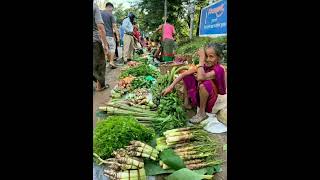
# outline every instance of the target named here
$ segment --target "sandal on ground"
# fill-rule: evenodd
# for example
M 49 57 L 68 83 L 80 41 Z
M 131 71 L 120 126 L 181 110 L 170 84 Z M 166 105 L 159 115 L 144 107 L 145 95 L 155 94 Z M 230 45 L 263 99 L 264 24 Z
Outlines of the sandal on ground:
M 106 85 L 100 88 L 101 89 L 96 89 L 97 92 L 99 92 L 109 88 L 109 85 L 107 83 Z
M 110 68 L 112 69 L 116 69 L 118 67 L 115 65 L 110 64 Z
M 196 124 L 200 123 L 201 122 L 209 117 L 210 116 L 206 115 L 203 117 L 198 116 L 200 115 L 196 115 L 190 119 L 189 122 Z

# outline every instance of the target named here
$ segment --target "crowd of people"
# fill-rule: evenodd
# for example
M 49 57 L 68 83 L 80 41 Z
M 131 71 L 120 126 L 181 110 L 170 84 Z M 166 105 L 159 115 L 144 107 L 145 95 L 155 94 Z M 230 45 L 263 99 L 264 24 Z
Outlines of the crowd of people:
M 119 28 L 116 22 L 116 18 L 112 15 L 114 7 L 112 3 L 109 2 L 105 4 L 105 9 L 101 10 L 98 7 L 94 2 L 93 7 L 93 53 L 93 70 L 94 80 L 96 83 L 96 91 L 101 91 L 109 87 L 109 85 L 105 83 L 105 69 L 108 65 L 112 70 L 132 60 L 135 49 L 145 48 L 152 54 L 155 60 L 163 61 L 165 62 L 172 61 L 174 57 L 175 41 L 175 29 L 171 21 L 172 20 L 169 16 L 166 20 L 166 23 L 160 25 L 154 32 L 155 33 L 160 32 L 161 36 L 158 38 L 152 39 L 141 34 L 138 24 L 135 20 L 136 16 L 130 12 L 123 20 Z M 117 48 L 121 48 L 120 54 Z

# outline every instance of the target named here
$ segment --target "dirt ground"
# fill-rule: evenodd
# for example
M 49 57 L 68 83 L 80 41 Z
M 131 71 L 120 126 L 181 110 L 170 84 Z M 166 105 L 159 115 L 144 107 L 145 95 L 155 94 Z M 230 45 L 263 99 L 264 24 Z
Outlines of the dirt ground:
M 121 68 L 121 67 L 116 68 L 118 69 L 114 69 L 106 68 L 106 81 L 110 86 L 109 88 L 104 91 L 100 92 L 95 92 L 93 89 L 93 128 L 95 127 L 97 119 L 96 116 L 96 110 L 97 110 L 99 106 L 103 106 L 105 102 L 109 101 L 111 99 L 110 94 L 111 96 L 111 89 L 116 85 L 118 81 L 118 77 L 120 76 Z M 222 153 L 221 151 L 221 158 L 225 161 L 222 166 L 222 172 L 215 174 L 214 179 L 217 180 L 227 180 L 227 151 L 223 151 Z M 213 134 L 210 136 L 218 140 L 223 145 L 227 143 L 227 133 L 223 133 L 219 134 Z M 157 176 L 156 180 L 160 180 L 164 179 L 165 176 Z M 194 112 L 189 112 L 187 116 L 191 116 Z M 94 83 L 93 86 L 94 88 Z
M 106 69 L 106 73 L 105 77 L 106 79 L 106 83 L 110 85 L 111 86 L 107 89 L 101 92 L 95 92 L 93 89 L 93 129 L 96 125 L 96 120 L 97 122 L 96 114 L 96 110 L 97 110 L 99 106 L 103 106 L 105 102 L 107 102 L 112 98 L 110 97 L 112 88 L 116 85 L 118 81 L 118 76 L 119 78 L 120 74 L 121 67 L 119 67 L 115 69 L 111 69 L 107 67 Z M 95 85 L 96 84 L 93 84 L 93 88 Z

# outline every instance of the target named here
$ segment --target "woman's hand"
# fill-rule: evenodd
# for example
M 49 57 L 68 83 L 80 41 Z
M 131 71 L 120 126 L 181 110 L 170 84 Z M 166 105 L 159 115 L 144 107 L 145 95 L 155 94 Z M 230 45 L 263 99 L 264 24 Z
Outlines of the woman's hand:
M 174 87 L 170 85 L 170 86 L 167 87 L 167 88 L 162 91 L 161 95 L 164 96 L 171 92 L 172 92 Z

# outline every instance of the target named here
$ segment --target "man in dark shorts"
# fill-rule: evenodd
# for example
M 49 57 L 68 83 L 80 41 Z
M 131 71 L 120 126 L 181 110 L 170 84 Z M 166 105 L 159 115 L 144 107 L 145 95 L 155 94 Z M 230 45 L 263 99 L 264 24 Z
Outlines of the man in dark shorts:
M 93 4 L 93 76 L 94 80 L 96 83 L 96 91 L 101 91 L 109 87 L 109 85 L 105 83 L 105 77 L 106 65 L 105 56 L 104 52 L 108 52 L 108 44 L 106 38 L 106 34 L 102 18 L 98 7 L 94 2 Z

